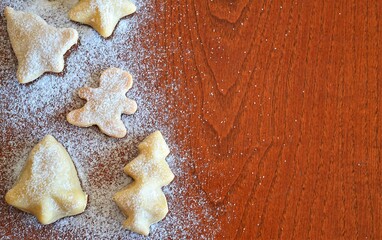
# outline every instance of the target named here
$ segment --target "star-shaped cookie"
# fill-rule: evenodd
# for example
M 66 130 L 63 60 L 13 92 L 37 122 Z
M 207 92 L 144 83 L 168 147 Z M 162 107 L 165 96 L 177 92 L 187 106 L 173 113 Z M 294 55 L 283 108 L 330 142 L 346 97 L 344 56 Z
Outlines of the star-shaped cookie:
M 61 218 L 78 214 L 83 212 L 87 203 L 87 196 L 82 190 L 76 169 L 68 153 L 65 149 L 54 137 L 47 135 L 44 139 L 33 148 L 17 182 L 5 195 L 5 199 L 7 203 L 21 210 L 35 215 L 39 222 L 43 224 L 49 224 L 54 222 Z
M 47 24 L 44 20 L 37 15 L 20 11 L 16 11 L 9 7 L 5 7 L 5 16 L 7 20 L 7 28 L 12 47 L 18 60 L 18 64 L 17 77 L 20 83 L 27 83 L 33 81 L 39 77 L 45 72 L 61 72 L 64 67 L 64 59 L 63 55 L 78 41 L 78 33 L 75 29 L 69 28 L 56 28 Z
M 126 128 L 121 119 L 121 114 L 133 114 L 137 109 L 137 105 L 135 101 L 127 98 L 125 95 L 127 91 L 131 88 L 133 83 L 132 76 L 127 72 L 117 68 L 109 68 L 103 72 L 100 78 L 100 88 L 91 88 L 85 87 L 78 90 L 79 97 L 87 100 L 87 103 L 81 108 L 70 112 L 67 116 L 67 121 L 74 125 L 82 127 L 88 127 L 93 125 L 97 125 L 103 133 L 113 137 L 120 138 L 124 137 L 126 134 Z
M 121 18 L 131 14 L 136 11 L 136 7 L 133 3 L 128 0 L 81 0 L 69 11 L 69 18 L 74 21 L 88 25 L 92 26 L 100 35 L 106 38 L 110 36 L 113 32 L 115 27 Z

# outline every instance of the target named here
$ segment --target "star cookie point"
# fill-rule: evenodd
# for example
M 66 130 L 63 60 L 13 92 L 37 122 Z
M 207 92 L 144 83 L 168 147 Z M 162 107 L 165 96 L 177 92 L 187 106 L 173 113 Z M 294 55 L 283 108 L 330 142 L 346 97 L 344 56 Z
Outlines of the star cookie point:
M 111 36 L 114 30 L 120 19 L 133 13 L 136 11 L 136 7 L 131 1 L 127 0 L 80 0 L 69 12 L 69 18 L 73 21 L 88 25 L 94 28 L 99 34 L 105 38 Z

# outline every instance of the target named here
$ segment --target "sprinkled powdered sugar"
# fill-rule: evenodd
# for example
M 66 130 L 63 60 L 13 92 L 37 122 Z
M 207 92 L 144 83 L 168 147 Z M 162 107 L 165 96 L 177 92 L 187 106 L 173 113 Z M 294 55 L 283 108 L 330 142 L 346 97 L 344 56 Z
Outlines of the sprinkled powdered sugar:
M 0 236 L 8 235 L 20 238 L 33 236 L 35 232 L 42 231 L 48 236 L 64 235 L 81 239 L 99 237 L 103 239 L 128 238 L 143 238 L 122 228 L 122 223 L 125 218 L 112 200 L 112 196 L 131 181 L 123 172 L 123 167 L 138 154 L 137 145 L 150 133 L 159 128 L 170 147 L 171 153 L 166 159 L 176 179 L 168 186 L 163 189 L 169 204 L 169 213 L 164 220 L 152 226 L 149 238 L 155 239 L 174 238 L 211 238 L 218 229 L 214 222 L 213 212 L 207 207 L 205 196 L 189 198 L 186 194 L 194 185 L 189 169 L 187 152 L 181 151 L 174 140 L 175 132 L 174 123 L 181 120 L 173 118 L 167 109 L 172 106 L 162 89 L 157 87 L 158 76 L 164 75 L 160 67 L 164 62 L 164 49 L 156 47 L 150 50 L 146 47 L 157 43 L 151 42 L 147 36 L 157 34 L 151 26 L 155 23 L 153 1 L 136 2 L 137 13 L 119 23 L 112 37 L 106 40 L 99 36 L 92 28 L 71 22 L 67 17 L 67 12 L 78 1 L 18 0 L 2 0 L 0 4 L 0 57 L 0 100 L 0 199 L 16 180 L 32 148 L 47 134 L 52 134 L 67 149 L 75 164 L 84 190 L 89 196 L 88 205 L 84 213 L 77 216 L 65 218 L 48 226 L 39 225 L 34 217 L 6 205 L 4 201 L 0 200 L 0 211 L 3 215 L 0 224 Z M 79 32 L 80 43 L 67 58 L 64 73 L 58 75 L 46 74 L 31 84 L 21 86 L 17 81 L 15 75 L 17 62 L 12 51 L 7 33 L 3 12 L 6 5 L 18 10 L 35 13 L 55 27 L 73 27 Z M 85 102 L 77 96 L 77 89 L 85 86 L 98 87 L 100 73 L 110 67 L 117 67 L 130 72 L 134 79 L 133 88 L 127 93 L 127 97 L 136 100 L 139 109 L 134 115 L 121 117 L 127 128 L 127 137 L 120 139 L 116 139 L 105 136 L 96 127 L 82 128 L 70 125 L 65 118 L 67 113 L 82 106 Z M 180 81 L 175 79 L 173 84 L 169 86 L 175 93 Z M 146 64 L 146 59 L 155 59 L 155 66 Z M 203 216 L 204 221 L 202 225 L 198 216 Z
M 70 187 L 66 184 L 62 184 L 68 181 L 68 179 L 62 179 L 62 177 L 67 177 L 70 169 L 67 162 L 62 159 L 55 161 L 60 152 L 59 146 L 51 144 L 47 146 L 41 145 L 36 149 L 34 149 L 32 165 L 31 166 L 31 174 L 34 177 L 30 179 L 29 185 L 29 189 L 26 189 L 28 195 L 36 199 L 41 199 L 41 196 L 50 194 L 51 187 L 55 185 L 57 181 L 62 181 L 60 185 L 64 188 Z M 59 174 L 56 174 L 59 169 Z M 50 181 L 46 181 L 47 178 Z

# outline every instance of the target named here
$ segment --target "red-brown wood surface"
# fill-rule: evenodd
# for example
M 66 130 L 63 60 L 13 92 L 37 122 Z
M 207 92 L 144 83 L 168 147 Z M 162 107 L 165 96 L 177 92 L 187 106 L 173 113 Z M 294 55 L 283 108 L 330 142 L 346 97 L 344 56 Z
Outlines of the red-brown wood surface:
M 180 88 L 175 92 L 169 90 L 169 98 L 177 108 L 170 109 L 179 120 L 177 137 L 183 150 L 190 151 L 190 175 L 195 176 L 193 191 L 186 193 L 190 197 L 203 193 L 208 197 L 207 207 L 216 211 L 215 224 L 220 227 L 215 239 L 382 239 L 381 125 L 382 121 L 381 79 L 382 47 L 382 1 L 374 0 L 327 1 L 205 0 L 169 0 L 155 2 L 158 12 L 158 23 L 155 30 L 163 33 L 150 41 L 166 49 L 166 65 L 160 66 L 166 73 L 161 80 L 163 89 L 173 79 L 180 79 Z
M 184 69 L 182 77 L 187 84 L 182 93 L 189 96 L 193 104 L 187 123 L 193 131 L 184 135 L 190 140 L 185 147 L 192 150 L 194 173 L 199 177 L 200 187 L 208 195 L 211 206 L 224 206 L 226 210 L 218 215 L 221 231 L 218 236 L 230 239 L 354 239 L 382 239 L 381 198 L 381 98 L 381 25 L 382 1 L 253 1 L 244 0 L 230 1 L 202 1 L 190 0 L 186 1 L 171 1 L 171 14 L 167 17 L 170 22 L 180 22 L 171 27 L 173 37 L 181 39 L 178 43 L 183 49 L 191 49 L 190 55 L 184 52 L 178 56 L 168 56 L 175 67 Z

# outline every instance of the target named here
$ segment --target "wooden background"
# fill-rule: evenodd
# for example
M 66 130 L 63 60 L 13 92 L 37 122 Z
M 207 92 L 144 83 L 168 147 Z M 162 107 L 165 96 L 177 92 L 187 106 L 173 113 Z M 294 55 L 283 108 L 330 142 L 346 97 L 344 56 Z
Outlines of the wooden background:
M 381 164 L 382 86 L 380 82 L 382 57 L 382 1 L 376 0 L 313 0 L 280 1 L 276 0 L 170 0 L 154 2 L 158 11 L 156 31 L 164 33 L 147 42 L 169 49 L 166 53 L 167 64 L 161 81 L 163 89 L 173 79 L 181 79 L 180 89 L 176 92 L 169 92 L 168 96 L 177 108 L 170 109 L 175 117 L 183 120 L 178 123 L 179 141 L 183 150 L 190 151 L 190 174 L 197 177 L 192 183 L 194 191 L 186 193 L 191 197 L 203 192 L 208 198 L 208 208 L 216 209 L 216 225 L 220 227 L 215 239 L 382 239 L 382 197 Z
M 186 122 L 191 128 L 190 132 L 182 130 L 185 122 L 178 123 L 180 130 L 188 140 L 184 147 L 192 150 L 193 169 L 198 178 L 199 186 L 207 195 L 211 206 L 217 208 L 224 207 L 224 211 L 217 215 L 222 229 L 216 238 L 244 239 L 382 239 L 381 125 L 382 91 L 381 77 L 382 49 L 382 0 L 318 1 L 196 0 L 179 1 L 172 0 L 167 5 L 165 21 L 171 32 L 162 39 L 176 41 L 183 53 L 167 55 L 173 69 L 183 69 L 181 76 L 176 76 L 178 71 L 170 72 L 171 77 L 187 79 L 179 94 L 189 98 L 193 109 L 185 108 L 188 114 Z M 183 98 L 174 98 L 181 105 Z

